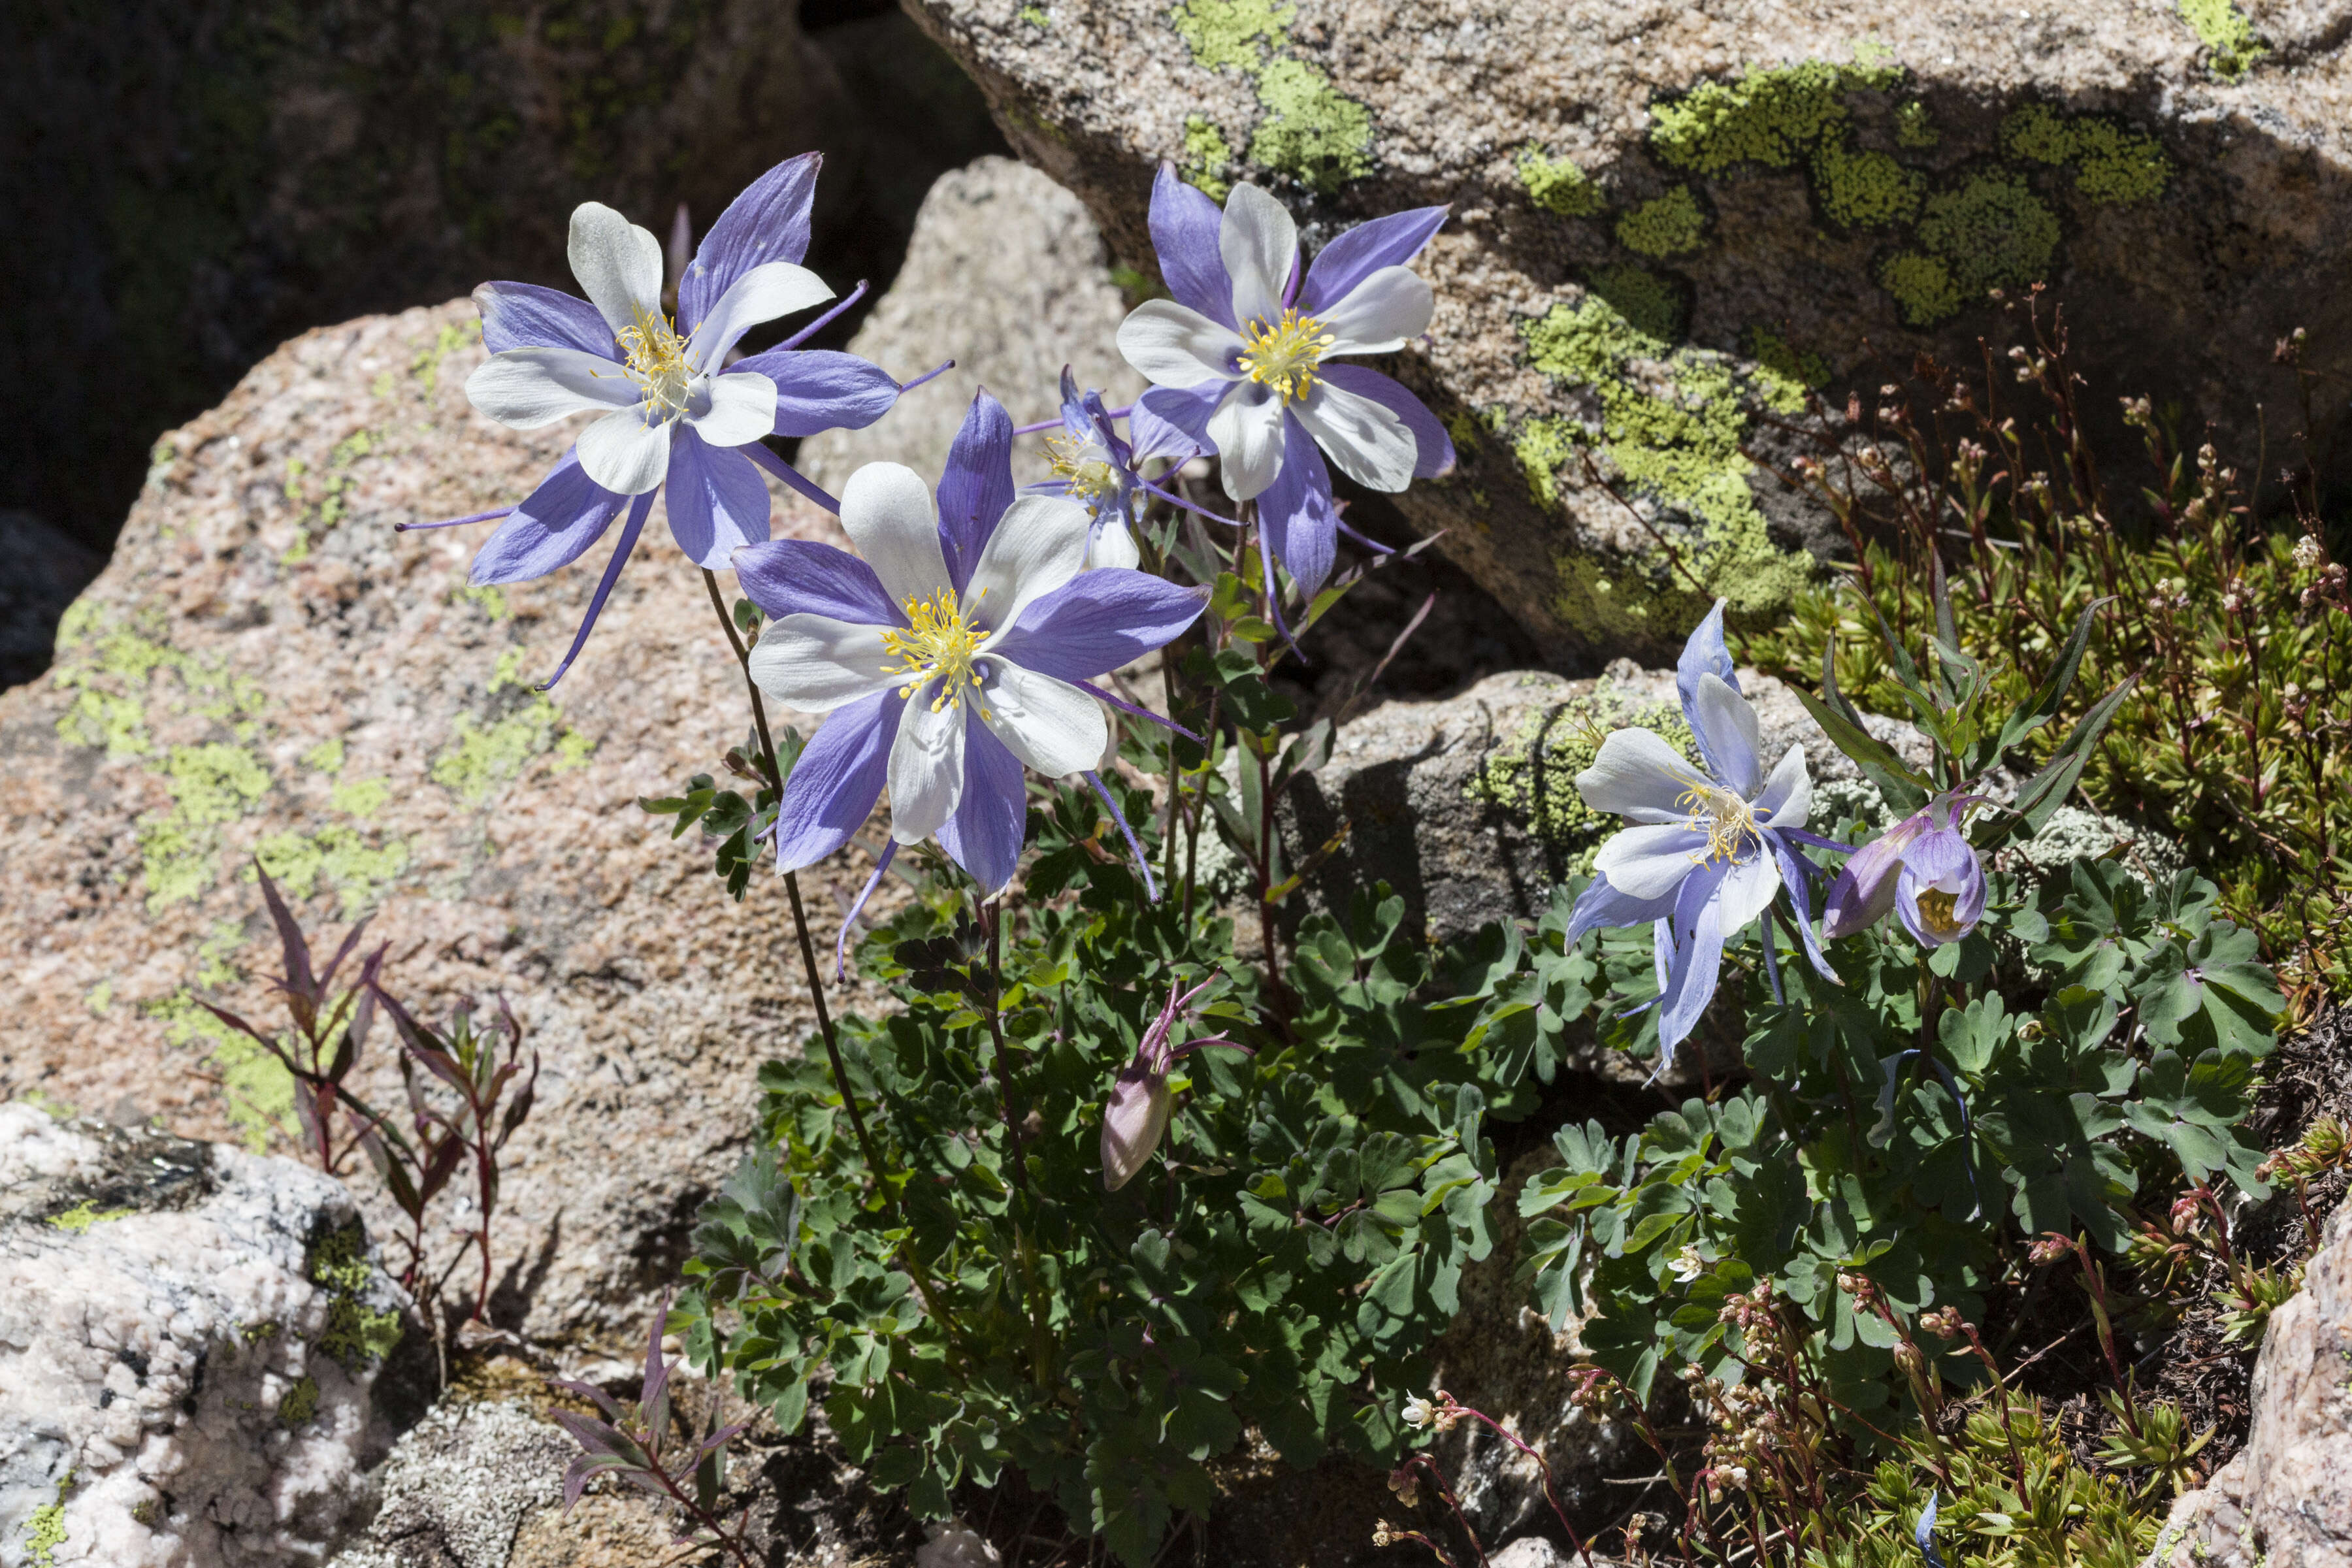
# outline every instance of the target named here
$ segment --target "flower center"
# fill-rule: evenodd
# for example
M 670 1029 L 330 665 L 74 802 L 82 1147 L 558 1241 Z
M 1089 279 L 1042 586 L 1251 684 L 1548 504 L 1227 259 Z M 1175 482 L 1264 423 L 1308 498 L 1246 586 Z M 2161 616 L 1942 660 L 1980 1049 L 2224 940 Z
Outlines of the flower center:
M 964 685 L 977 689 L 982 682 L 973 666 L 992 631 L 967 621 L 951 587 L 925 601 L 909 597 L 903 605 L 910 626 L 905 630 L 885 630 L 881 637 L 886 654 L 900 661 L 898 667 L 885 665 L 883 673 L 908 678 L 898 695 L 905 700 L 937 680 L 940 687 L 930 705 L 932 711 L 961 705 Z
M 1717 860 L 1738 861 L 1751 841 L 1759 841 L 1759 832 L 1752 806 L 1733 792 L 1709 783 L 1695 783 L 1680 795 L 1677 804 L 1689 813 L 1688 826 L 1694 830 L 1706 832 L 1708 839 L 1704 854 L 1692 856 L 1695 863 L 1703 865 Z
M 1087 454 L 1099 449 L 1091 443 L 1083 443 L 1066 435 L 1048 435 L 1045 439 L 1053 479 L 1067 481 L 1069 497 L 1087 504 L 1097 501 L 1116 488 L 1116 474 L 1110 463 L 1099 458 L 1090 458 Z
M 1947 938 L 1957 933 L 1959 925 L 1954 915 L 1958 894 L 1931 888 L 1917 894 L 1916 901 L 1922 924 L 1940 938 Z
M 1294 308 L 1286 308 L 1277 322 L 1253 321 L 1245 326 L 1246 347 L 1237 362 L 1250 379 L 1273 388 L 1286 403 L 1303 398 L 1310 392 L 1321 356 L 1337 341 L 1315 318 L 1299 316 Z
M 649 314 L 639 308 L 633 325 L 619 331 L 615 338 L 625 354 L 625 372 L 642 390 L 653 423 L 664 423 L 684 413 L 695 372 L 686 358 L 686 343 L 675 331 L 668 317 L 656 312 Z

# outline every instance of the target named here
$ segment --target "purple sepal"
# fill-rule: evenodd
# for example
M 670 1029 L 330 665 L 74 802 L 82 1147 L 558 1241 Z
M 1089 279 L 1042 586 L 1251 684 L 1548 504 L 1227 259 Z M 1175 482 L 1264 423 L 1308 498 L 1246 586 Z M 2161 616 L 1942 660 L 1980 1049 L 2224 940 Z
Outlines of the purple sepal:
M 1324 247 L 1307 272 L 1298 305 L 1302 314 L 1314 317 L 1343 299 L 1372 273 L 1383 268 L 1409 263 L 1423 247 L 1445 220 L 1450 209 L 1442 205 L 1404 211 L 1369 220 L 1341 235 Z
M 573 639 L 554 673 L 534 689 L 542 693 L 555 687 L 579 656 L 643 530 L 656 494 L 648 492 L 633 498 L 622 532 Z
M 892 688 L 837 708 L 824 719 L 791 772 L 780 804 L 775 836 L 779 871 L 797 870 L 837 851 L 871 816 L 886 782 L 887 762 L 905 701 Z
M 834 429 L 860 429 L 869 426 L 891 410 L 899 394 L 898 383 L 877 366 L 856 356 L 835 351 L 791 351 L 778 349 L 745 358 L 729 367 L 730 372 L 754 372 L 768 376 L 779 389 L 774 434 L 789 437 L 805 437 Z
M 715 571 L 730 564 L 737 549 L 770 538 L 771 499 L 758 468 L 738 449 L 711 447 L 684 422 L 674 434 L 664 493 L 670 531 L 682 551 L 699 566 Z
M 1156 903 L 1160 896 L 1149 861 L 1129 822 L 1097 772 L 1087 770 L 1082 775 L 1093 789 L 1118 827 L 1129 849 L 1132 860 L 1143 881 L 1149 901 Z
M 1832 941 L 1866 929 L 1892 910 L 1895 894 L 1895 879 L 1901 869 L 1904 848 L 1924 826 L 1924 813 L 1906 819 L 1853 854 L 1832 879 L 1823 908 L 1823 935 Z
M 999 521 L 1015 497 L 1010 465 L 1013 429 L 1009 415 L 999 402 L 983 390 L 978 393 L 952 443 L 937 494 L 942 550 L 952 585 L 960 592 L 964 588 Z
M 471 296 L 480 314 L 484 346 L 491 353 L 526 347 L 568 347 L 618 362 L 614 331 L 599 311 L 586 301 L 554 289 L 520 282 L 493 281 L 478 286 Z
M 798 613 L 816 614 L 846 623 L 896 626 L 904 621 L 870 567 L 855 554 L 825 543 L 797 540 L 783 540 L 748 545 L 737 551 L 732 562 L 742 593 L 772 620 Z
M 1714 673 L 1738 694 L 1740 690 L 1735 666 L 1728 653 L 1722 625 L 1726 601 L 1718 599 L 1702 623 L 1690 634 L 1677 663 L 1677 688 L 1683 710 L 1706 768 L 1719 781 L 1727 781 L 1733 776 L 1726 771 L 1729 759 L 1717 757 L 1709 742 L 1707 726 L 1701 722 L 1696 704 L 1701 676 Z
M 1164 282 L 1176 301 L 1229 328 L 1235 328 L 1231 281 L 1218 248 L 1223 212 L 1214 201 L 1180 178 L 1172 163 L 1162 163 L 1155 181 L 1148 222 Z
M 524 501 L 512 511 L 478 552 L 469 573 L 469 583 L 478 586 L 507 584 L 535 578 L 571 563 L 594 542 L 628 505 L 630 498 L 597 487 L 579 466 L 576 450 L 567 450 L 557 465 Z
M 1570 924 L 1563 940 L 1570 946 L 1595 929 L 1625 927 L 1664 919 L 1672 912 L 1675 894 L 1670 892 L 1646 900 L 1629 896 L 1611 884 L 1605 873 L 1598 873 L 1579 897 L 1572 910 Z
M 1216 450 L 1206 433 L 1207 421 L 1230 388 L 1230 384 L 1215 383 L 1192 389 L 1153 387 L 1145 392 L 1129 415 L 1133 450 L 1139 460 L 1152 457 L 1185 458 Z
M 1265 542 L 1309 601 L 1328 579 L 1335 559 L 1338 515 L 1328 470 L 1316 444 L 1293 414 L 1285 413 L 1285 458 L 1272 483 L 1257 497 L 1259 519 Z
M 1762 836 L 1779 863 L 1782 883 L 1789 892 L 1796 918 L 1795 921 L 1805 952 L 1818 973 L 1832 984 L 1843 984 L 1835 971 L 1828 963 L 1814 927 L 1810 904 L 1809 878 L 1819 870 L 1789 843 L 1780 830 L 1764 830 Z M 1768 929 L 1765 941 L 1769 952 L 1772 939 Z
M 846 948 L 860 915 L 894 860 L 899 846 L 894 838 L 887 842 L 872 873 L 851 905 L 844 913 L 836 941 L 836 984 L 845 979 Z
M 771 262 L 801 263 L 810 242 L 810 211 L 823 155 L 811 152 L 787 160 L 769 170 L 736 196 L 707 234 L 679 283 L 677 328 L 681 334 L 690 333 L 736 280 L 757 266 Z
M 1026 797 L 1024 767 L 967 703 L 964 784 L 956 812 L 939 830 L 937 837 L 943 849 L 974 879 L 985 897 L 1003 888 L 1015 871 L 1025 837 Z
M 1659 1025 L 1662 1051 L 1667 1054 L 1692 1032 L 1717 989 L 1725 936 L 1721 921 L 1721 888 L 1731 863 L 1720 862 L 1694 870 L 1682 883 L 1673 915 L 1675 943 L 1666 984 L 1663 991 Z
M 1417 449 L 1414 477 L 1433 479 L 1452 471 L 1457 456 L 1446 429 L 1418 396 L 1389 375 L 1360 365 L 1335 363 L 1320 367 L 1319 374 L 1336 386 L 1378 403 L 1398 416 L 1414 437 Z
M 1119 668 L 1172 640 L 1196 621 L 1206 605 L 1202 591 L 1181 587 L 1140 571 L 1109 568 L 1087 572 L 1030 604 L 1015 625 L 989 649 L 1033 671 L 1068 681 L 1082 681 Z

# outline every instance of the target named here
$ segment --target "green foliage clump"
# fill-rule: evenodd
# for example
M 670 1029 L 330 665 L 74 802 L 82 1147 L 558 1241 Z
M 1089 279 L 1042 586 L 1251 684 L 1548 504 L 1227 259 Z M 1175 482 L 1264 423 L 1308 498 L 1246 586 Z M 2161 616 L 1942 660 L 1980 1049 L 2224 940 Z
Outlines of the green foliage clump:
M 2212 73 L 2229 81 L 2240 80 L 2272 50 L 2233 0 L 2178 0 L 2179 13 L 2205 47 Z
M 1541 843 L 1569 854 L 1568 872 L 1588 876 L 1601 838 L 1618 825 L 1616 819 L 1592 812 L 1575 787 L 1575 776 L 1591 765 L 1603 735 L 1612 728 L 1651 729 L 1686 758 L 1696 747 L 1677 702 L 1640 702 L 1604 687 L 1593 693 L 1528 712 L 1514 733 L 1485 756 L 1465 794 L 1511 810 Z
M 1838 143 L 1822 147 L 1812 158 L 1813 185 L 1826 216 L 1835 224 L 1847 228 L 1887 227 L 1907 223 L 1917 216 L 1922 197 L 1923 178 L 1884 153 L 1855 150 Z
M 1581 167 L 1565 156 L 1554 159 L 1531 147 L 1522 153 L 1516 165 L 1520 178 L 1537 207 L 1561 216 L 1584 217 L 1598 215 L 1605 205 L 1599 186 Z
M 1663 195 L 1627 212 L 1618 222 L 1615 232 L 1621 243 L 1637 252 L 1658 258 L 1698 250 L 1703 241 L 1707 217 L 1689 185 L 1678 185 Z

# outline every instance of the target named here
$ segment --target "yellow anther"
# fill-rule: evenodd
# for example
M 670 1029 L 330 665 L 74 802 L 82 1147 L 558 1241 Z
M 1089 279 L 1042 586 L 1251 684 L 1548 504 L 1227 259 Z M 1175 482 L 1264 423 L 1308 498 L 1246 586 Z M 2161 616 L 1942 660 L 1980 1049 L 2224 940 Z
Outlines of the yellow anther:
M 1116 473 L 1109 463 L 1099 458 L 1088 459 L 1085 455 L 1089 447 L 1066 435 L 1048 435 L 1045 438 L 1052 478 L 1068 482 L 1068 496 L 1082 502 L 1090 502 L 1111 492 L 1116 487 Z
M 1941 939 L 1958 931 L 1958 924 L 1955 915 L 1958 894 L 1951 892 L 1931 889 L 1918 893 L 1916 901 L 1922 924 L 1931 932 Z
M 1737 862 L 1751 844 L 1760 847 L 1761 840 L 1752 806 L 1734 792 L 1705 782 L 1695 782 L 1678 797 L 1677 805 L 1688 812 L 1688 827 L 1708 835 L 1705 853 L 1692 856 L 1693 863 L 1704 865 L 1720 859 Z
M 909 625 L 905 631 L 885 630 L 881 635 L 885 653 L 901 662 L 896 667 L 885 665 L 883 673 L 908 677 L 898 694 L 905 700 L 937 680 L 940 686 L 930 705 L 933 712 L 961 705 L 963 686 L 978 689 L 982 681 L 973 666 L 992 631 L 966 621 L 954 590 L 949 587 L 929 599 L 908 598 L 903 605 Z
M 1287 403 L 1306 397 L 1311 389 L 1321 356 L 1334 345 L 1337 337 L 1324 331 L 1318 320 L 1299 316 L 1294 308 L 1286 308 L 1275 323 L 1254 320 L 1244 326 L 1246 346 L 1237 362 L 1250 380 L 1270 386 Z
M 625 373 L 640 387 L 656 420 L 667 420 L 683 413 L 695 372 L 686 358 L 686 342 L 678 336 L 667 316 L 637 308 L 634 324 L 616 332 L 616 341 L 625 353 Z

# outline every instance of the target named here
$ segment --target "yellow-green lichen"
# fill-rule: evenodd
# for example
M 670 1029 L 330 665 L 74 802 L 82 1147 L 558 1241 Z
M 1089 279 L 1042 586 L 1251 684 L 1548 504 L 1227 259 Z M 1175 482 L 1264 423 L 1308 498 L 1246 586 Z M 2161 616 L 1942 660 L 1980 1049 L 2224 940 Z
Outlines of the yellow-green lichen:
M 1685 254 L 1699 249 L 1704 238 L 1707 216 L 1691 188 L 1682 184 L 1623 215 L 1615 228 L 1620 242 L 1638 253 L 1658 258 Z
M 84 996 L 84 1003 L 92 1015 L 103 1017 L 110 1010 L 114 986 L 111 977 L 97 982 Z
M 1940 143 L 1940 134 L 1933 123 L 1932 114 L 1923 100 L 1914 99 L 1898 105 L 1895 110 L 1894 121 L 1897 145 L 1906 149 L 1922 150 L 1932 148 Z
M 1561 216 L 1584 217 L 1599 214 L 1605 205 L 1600 189 L 1584 170 L 1568 157 L 1551 158 L 1531 147 L 1521 153 L 1515 167 L 1536 206 Z
M 479 340 L 480 325 L 477 319 L 441 325 L 433 344 L 419 351 L 412 361 L 411 374 L 420 384 L 424 396 L 429 400 L 437 393 L 442 364 L 449 355 Z
M 1803 390 L 1825 387 L 1831 378 L 1831 368 L 1825 358 L 1817 353 L 1798 348 L 1783 335 L 1761 325 L 1749 328 L 1747 336 L 1748 353 L 1761 366 L 1797 389 L 1794 407 L 1774 405 L 1779 412 L 1796 413 L 1803 406 Z
M 1184 155 L 1180 172 L 1184 179 L 1221 204 L 1231 191 L 1231 181 L 1226 177 L 1233 164 L 1233 152 L 1222 131 L 1202 114 L 1189 115 L 1185 123 Z
M 1728 82 L 1705 82 L 1679 99 L 1654 107 L 1650 142 L 1654 152 L 1669 166 L 1704 174 L 1717 174 L 1745 163 L 1782 169 L 1795 166 L 1813 150 L 1840 135 L 1851 118 L 1842 99 L 1849 90 L 1890 89 L 1902 81 L 1903 69 L 1876 58 L 1858 58 L 1852 66 L 1815 60 L 1750 71 Z
M 2077 190 L 2088 200 L 2100 205 L 2132 205 L 2159 197 L 2169 180 L 2172 164 L 2155 138 L 2098 115 L 2065 116 L 2037 103 L 2015 109 L 2002 122 L 2001 142 L 2011 156 L 2047 165 L 2073 168 Z
M 379 776 L 337 780 L 330 788 L 330 804 L 335 809 L 358 818 L 370 818 L 381 811 L 389 799 L 391 787 L 388 781 Z
M 510 611 L 502 587 L 495 584 L 476 586 L 468 584 L 452 590 L 451 602 L 470 604 L 494 625 L 509 618 Z
M 355 480 L 349 471 L 357 461 L 372 453 L 383 438 L 379 433 L 363 429 L 338 443 L 330 455 L 326 470 L 314 489 L 306 479 L 307 465 L 299 457 L 289 458 L 281 493 L 299 509 L 294 541 L 279 558 L 283 564 L 297 564 L 308 558 L 312 544 L 342 520 L 349 510 L 349 493 Z
M 520 673 L 522 649 L 511 647 L 501 654 L 487 689 L 492 696 L 509 689 L 526 689 L 527 696 L 521 707 L 487 724 L 471 714 L 460 714 L 454 723 L 455 738 L 431 763 L 430 777 L 471 805 L 479 805 L 521 773 L 534 758 L 552 751 L 551 771 L 562 773 L 585 765 L 592 749 L 590 742 L 567 727 L 556 704 L 543 694 L 528 689 L 528 679 Z
M 2062 235 L 2057 216 L 2020 175 L 1989 172 L 1971 174 L 1955 188 L 1939 191 L 1927 197 L 1916 234 L 1927 250 L 1945 259 L 1963 294 L 1980 294 L 1989 289 L 2018 287 L 2044 278 Z
M 1882 152 L 1855 150 L 1840 142 L 1822 146 L 1812 159 L 1813 186 L 1825 215 L 1832 222 L 1846 228 L 1881 228 L 1908 223 L 1917 216 L 1922 199 L 1923 178 Z
M 1575 786 L 1575 775 L 1592 765 L 1602 739 L 1612 729 L 1651 729 L 1687 760 L 1694 749 L 1693 738 L 1677 703 L 1641 701 L 1604 685 L 1592 694 L 1528 711 L 1512 735 L 1487 753 L 1465 788 L 1465 796 L 1502 806 L 1517 816 L 1536 839 L 1570 856 L 1563 876 L 1587 874 L 1602 840 L 1621 824 L 1615 816 L 1593 812 Z
M 1043 30 L 1050 29 L 1052 16 L 1044 5 L 1033 4 L 1023 6 L 1017 14 L 1018 20 Z
M 318 1413 L 320 1391 L 315 1379 L 306 1374 L 299 1379 L 281 1395 L 276 1414 L 278 1420 L 289 1429 L 298 1428 L 313 1419 Z
M 320 742 L 304 753 L 302 760 L 307 766 L 330 776 L 339 773 L 345 761 L 346 746 L 342 737 L 337 736 Z
M 46 1222 L 53 1228 L 75 1235 L 86 1234 L 93 1226 L 127 1217 L 135 1211 L 127 1207 L 101 1211 L 96 1208 L 94 1200 L 86 1199 L 71 1208 L 52 1216 Z
M 1938 258 L 1907 250 L 1889 257 L 1879 269 L 1879 282 L 1895 300 L 1908 324 L 1920 327 L 1934 325 L 1958 313 L 1961 304 L 1959 290 L 1947 264 Z
M 1811 557 L 1775 547 L 1748 481 L 1753 468 L 1740 448 L 1754 405 L 1784 405 L 1802 390 L 1768 367 L 1739 368 L 1719 353 L 1674 346 L 1633 322 L 1607 298 L 1591 291 L 1580 301 L 1554 304 L 1543 317 L 1520 323 L 1531 364 L 1569 385 L 1589 391 L 1601 405 L 1598 430 L 1558 419 L 1529 419 L 1514 445 L 1538 501 L 1550 507 L 1558 499 L 1557 474 L 1578 445 L 1589 444 L 1613 467 L 1626 490 L 1673 515 L 1680 571 L 1662 550 L 1655 560 L 1639 564 L 1639 581 L 1612 582 L 1570 559 L 1553 608 L 1564 621 L 1598 634 L 1645 629 L 1653 603 L 1669 603 L 1676 612 L 1702 607 L 1685 573 L 1731 600 L 1733 612 L 1748 617 L 1772 614 L 1811 577 Z
M 1277 49 L 1288 42 L 1288 26 L 1297 15 L 1292 0 L 1188 0 L 1175 8 L 1171 19 L 1195 61 L 1209 69 L 1237 68 L 1255 73 L 1265 50 Z
M 1171 21 L 1197 63 L 1212 69 L 1238 69 L 1253 79 L 1263 117 L 1249 141 L 1248 162 L 1326 195 L 1371 171 L 1372 119 L 1369 107 L 1339 92 L 1319 66 L 1285 53 L 1297 7 L 1288 0 L 1186 0 L 1171 12 Z M 1191 128 L 1188 121 L 1187 163 L 1193 162 Z
M 52 682 L 59 690 L 74 693 L 74 700 L 56 724 L 57 734 L 68 744 L 106 748 L 110 761 L 141 757 L 154 750 L 148 725 L 151 700 L 167 713 L 187 713 L 224 723 L 239 741 L 252 740 L 268 700 L 257 680 L 229 669 L 226 660 L 187 654 L 163 641 L 162 616 L 151 613 L 129 617 L 85 598 L 69 606 L 58 623 Z M 155 690 L 158 677 L 168 674 L 179 690 Z
M 1587 284 L 1590 291 L 1603 300 L 1638 332 L 1664 342 L 1678 341 L 1682 335 L 1685 306 L 1681 294 L 1670 281 L 1636 265 L 1614 265 L 1597 269 Z
M 208 1048 L 207 1067 L 221 1089 L 226 1119 L 247 1148 L 257 1153 L 265 1151 L 274 1133 L 293 1133 L 299 1126 L 294 1109 L 294 1081 L 281 1060 L 266 1047 L 226 1025 L 199 1004 L 189 991 L 181 990 L 142 1009 L 163 1025 L 168 1043 L 174 1047 L 199 1046 Z
M 271 784 L 268 772 L 247 749 L 221 742 L 172 747 L 163 764 L 163 776 L 174 802 L 171 809 L 142 817 L 137 835 L 150 913 L 200 896 L 217 880 L 221 828 L 255 810 Z
M 383 893 L 406 871 L 410 858 L 409 845 L 398 837 L 373 845 L 360 830 L 345 825 L 331 825 L 311 834 L 291 829 L 265 837 L 255 848 L 256 858 L 285 892 L 297 899 L 308 899 L 322 877 L 337 889 L 345 918 L 353 918 L 377 902 Z M 380 784 L 383 781 L 358 781 Z
M 65 1498 L 76 1482 L 76 1473 L 69 1471 L 58 1484 L 56 1501 L 33 1509 L 26 1519 L 26 1555 L 25 1561 L 29 1568 L 56 1568 L 55 1548 L 68 1542 L 68 1537 L 64 1521 Z
M 373 1275 L 362 1228 L 357 1221 L 324 1235 L 312 1249 L 307 1277 L 329 1292 L 328 1326 L 317 1341 L 317 1348 L 355 1373 L 366 1362 L 381 1362 L 398 1344 L 403 1330 L 397 1311 L 371 1310 L 362 1304 Z
M 2178 12 L 2205 47 L 2210 71 L 2226 80 L 2237 81 L 2272 51 L 2247 17 L 2231 0 L 2178 0 Z

